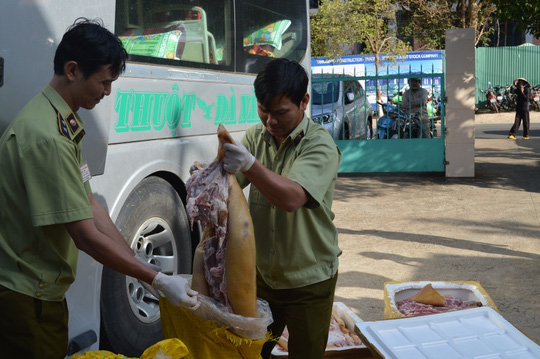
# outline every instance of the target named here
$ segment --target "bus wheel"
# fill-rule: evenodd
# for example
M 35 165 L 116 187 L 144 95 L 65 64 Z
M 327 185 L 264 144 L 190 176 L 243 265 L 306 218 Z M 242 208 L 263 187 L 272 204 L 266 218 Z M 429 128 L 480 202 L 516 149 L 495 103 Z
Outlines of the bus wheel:
M 158 177 L 148 177 L 139 183 L 131 193 L 119 214 L 116 225 L 137 256 L 148 262 L 159 266 L 165 274 L 192 273 L 192 251 L 190 227 L 183 203 L 175 189 L 166 181 Z M 162 339 L 159 305 L 159 300 L 151 294 L 135 279 L 104 267 L 102 277 L 101 304 L 101 348 L 125 355 L 139 357 L 145 349 Z

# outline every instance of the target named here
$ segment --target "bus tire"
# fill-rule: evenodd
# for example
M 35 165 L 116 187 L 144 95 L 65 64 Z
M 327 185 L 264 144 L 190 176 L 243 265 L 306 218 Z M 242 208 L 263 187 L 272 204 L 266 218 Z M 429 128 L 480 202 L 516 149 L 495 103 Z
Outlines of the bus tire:
M 175 189 L 164 179 L 157 177 L 148 177 L 139 183 L 129 195 L 118 216 L 116 226 L 138 256 L 153 264 L 159 265 L 165 274 L 192 273 L 192 244 L 190 226 L 182 201 Z M 144 350 L 162 339 L 161 324 L 158 299 L 154 297 L 135 279 L 103 266 L 101 297 L 101 343 L 100 348 L 128 356 L 139 357 Z

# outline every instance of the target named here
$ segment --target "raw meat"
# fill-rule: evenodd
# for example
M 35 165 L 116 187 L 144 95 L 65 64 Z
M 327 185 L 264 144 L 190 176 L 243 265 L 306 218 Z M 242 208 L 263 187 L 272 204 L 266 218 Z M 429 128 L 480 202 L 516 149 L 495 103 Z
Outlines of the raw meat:
M 483 305 L 482 303 L 474 301 L 466 301 L 447 295 L 449 296 L 444 296 L 445 302 L 445 306 L 437 306 L 419 303 L 411 299 L 407 299 L 396 302 L 396 307 L 402 314 L 411 316 L 429 314 L 434 314 L 439 313 L 459 310 L 478 307 Z
M 327 344 L 327 348 L 339 348 L 351 346 L 357 346 L 362 345 L 360 338 L 345 326 L 345 324 L 341 318 L 333 311 L 330 324 L 329 333 Z M 283 352 L 288 352 L 288 342 L 289 334 L 288 329 L 286 326 L 280 338 L 277 343 L 277 349 Z
M 196 221 L 200 222 L 203 232 L 202 240 L 196 248 L 193 269 L 193 277 L 192 288 L 200 293 L 215 299 L 222 303 L 233 313 L 248 317 L 257 317 L 257 310 L 255 261 L 255 247 L 253 226 L 246 199 L 234 175 L 228 173 L 224 170 L 222 160 L 224 156 L 223 143 L 235 143 L 222 124 L 218 128 L 219 148 L 217 158 L 207 166 L 196 164 L 199 169 L 194 171 L 187 183 L 187 213 L 192 225 Z
M 350 330 L 346 328 L 345 324 L 341 318 L 333 311 L 330 326 L 329 336 L 327 344 L 327 348 L 338 347 L 354 346 L 361 345 L 361 341 L 359 337 Z

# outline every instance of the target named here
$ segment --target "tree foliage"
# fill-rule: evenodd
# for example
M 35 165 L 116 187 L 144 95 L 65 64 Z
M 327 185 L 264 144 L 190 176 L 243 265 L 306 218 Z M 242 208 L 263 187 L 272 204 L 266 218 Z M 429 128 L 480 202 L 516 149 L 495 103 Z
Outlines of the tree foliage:
M 401 25 L 402 34 L 413 37 L 421 43 L 425 49 L 443 49 L 445 44 L 445 35 L 446 29 L 459 28 L 475 28 L 475 45 L 485 44 L 489 40 L 489 36 L 494 30 L 492 24 L 495 6 L 488 0 L 403 0 L 399 3 L 402 5 L 401 12 L 403 22 Z
M 540 38 L 540 0 L 524 0 L 520 1 L 500 0 L 482 0 L 494 4 L 496 7 L 495 17 L 502 21 L 515 21 L 517 26 L 524 32 L 528 31 L 538 38 Z
M 409 45 L 396 37 L 395 24 L 396 4 L 390 0 L 323 0 L 319 6 L 319 12 L 311 19 L 312 52 L 314 56 L 320 56 L 338 58 L 345 54 L 348 49 L 354 49 L 357 44 L 366 44 L 363 53 L 375 55 L 375 63 L 377 74 L 379 67 L 379 55 L 387 55 L 390 59 L 399 55 L 403 55 L 410 50 Z

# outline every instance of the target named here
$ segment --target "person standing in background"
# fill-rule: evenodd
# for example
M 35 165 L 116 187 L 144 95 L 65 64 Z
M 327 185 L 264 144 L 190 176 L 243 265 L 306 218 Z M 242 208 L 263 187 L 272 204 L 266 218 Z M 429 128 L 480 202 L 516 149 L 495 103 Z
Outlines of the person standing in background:
M 509 132 L 508 139 L 516 139 L 515 135 L 519 129 L 522 121 L 523 121 L 523 139 L 528 140 L 529 138 L 530 119 L 529 114 L 529 99 L 531 95 L 531 87 L 527 80 L 523 78 L 519 78 L 515 80 L 514 84 L 516 88 L 515 92 L 516 94 L 516 111 L 514 123 Z
M 429 117 L 427 110 L 427 104 L 429 93 L 426 89 L 421 87 L 421 78 L 409 78 L 409 87 L 402 95 L 401 109 L 408 117 L 417 115 L 421 122 L 422 130 L 422 138 L 432 138 L 431 129 L 431 120 Z

